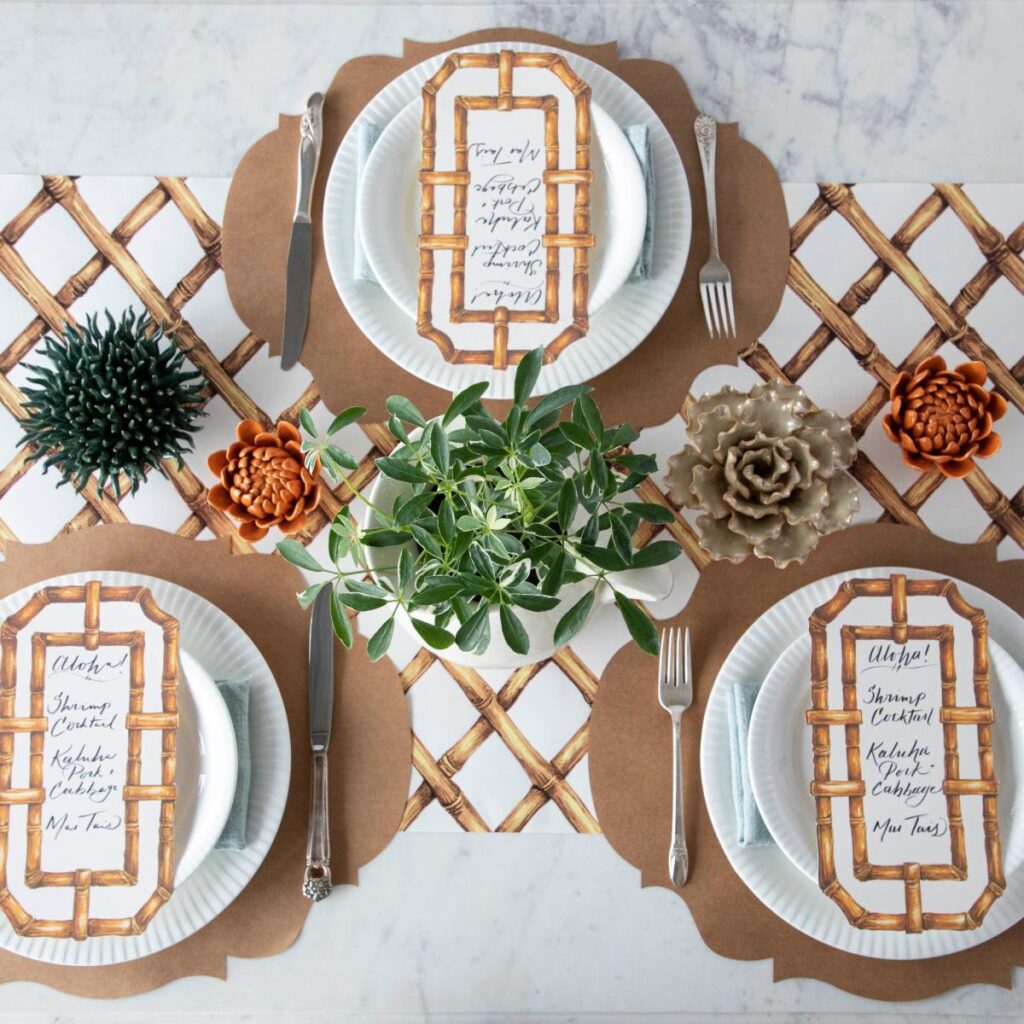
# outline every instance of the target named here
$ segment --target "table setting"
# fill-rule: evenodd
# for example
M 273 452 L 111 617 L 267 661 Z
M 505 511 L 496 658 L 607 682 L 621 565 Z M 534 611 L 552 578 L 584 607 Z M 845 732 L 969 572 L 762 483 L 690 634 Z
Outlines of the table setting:
M 228 976 L 227 957 L 275 957 L 338 900 L 398 832 L 508 832 L 529 855 L 529 833 L 599 834 L 640 877 L 686 903 L 705 946 L 730 960 L 771 960 L 773 981 L 809 977 L 870 1000 L 920 1000 L 967 985 L 1012 986 L 1022 931 L 1024 716 L 1024 530 L 1015 447 L 1024 440 L 1021 189 L 957 184 L 787 184 L 739 128 L 704 114 L 675 66 L 530 30 L 490 29 L 436 43 L 405 42 L 401 56 L 358 56 L 249 148 L 231 179 L 1 178 L 0 304 L 12 338 L 0 352 L 0 397 L 13 424 L 0 490 L 0 962 L 3 982 L 28 980 L 78 995 L 131 996 L 192 975 Z M 45 247 L 30 244 L 42 225 L 56 223 Z

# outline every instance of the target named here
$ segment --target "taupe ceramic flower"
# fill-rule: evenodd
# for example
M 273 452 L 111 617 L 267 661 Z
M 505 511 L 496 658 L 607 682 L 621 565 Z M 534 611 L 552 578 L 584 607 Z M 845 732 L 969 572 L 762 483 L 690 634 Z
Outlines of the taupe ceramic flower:
M 730 388 L 701 397 L 691 409 L 689 435 L 692 443 L 670 459 L 666 482 L 673 500 L 685 507 L 704 510 L 697 520 L 701 546 L 714 558 L 738 562 L 752 554 L 771 559 L 780 567 L 805 560 L 821 536 L 847 525 L 860 504 L 855 483 L 846 471 L 858 451 L 848 422 L 830 410 L 814 410 L 801 387 L 773 381 L 743 393 Z

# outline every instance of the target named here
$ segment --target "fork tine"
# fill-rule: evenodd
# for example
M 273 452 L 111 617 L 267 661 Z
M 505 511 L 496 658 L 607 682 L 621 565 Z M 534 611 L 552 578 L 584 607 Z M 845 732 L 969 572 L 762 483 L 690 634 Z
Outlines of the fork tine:
M 722 327 L 716 300 L 715 286 L 712 282 L 707 286 L 708 296 L 708 303 L 711 310 L 712 319 L 715 326 L 714 336 L 719 338 L 723 335 Z
M 731 336 L 733 333 L 730 328 L 725 297 L 725 287 L 722 282 L 718 282 L 715 286 L 716 307 L 718 311 L 719 320 L 721 325 L 720 331 L 721 337 Z
M 661 638 L 659 648 L 658 681 L 659 685 L 663 685 L 665 681 L 666 635 L 667 631 L 664 627 L 661 632 Z
M 685 682 L 683 671 L 683 664 L 684 654 L 683 645 L 681 641 L 680 631 L 677 627 L 676 631 L 677 635 L 675 675 L 676 677 L 676 686 L 679 687 L 683 686 Z
M 691 657 L 690 634 L 689 628 L 687 626 L 684 636 L 684 683 L 687 687 L 692 686 L 692 668 Z
M 735 314 L 733 304 L 733 293 L 730 280 L 726 282 L 724 287 L 727 304 L 728 315 L 729 319 L 729 327 L 731 336 L 736 337 L 736 325 Z
M 666 677 L 667 685 L 674 688 L 676 684 L 675 671 L 675 655 L 676 641 L 675 630 L 670 628 L 668 632 L 669 638 L 666 661 Z
M 702 303 L 709 334 L 714 339 L 715 333 L 710 308 L 708 294 L 711 287 L 702 284 L 699 288 Z
M 673 687 L 678 688 L 682 682 L 680 669 L 681 649 L 681 638 L 679 628 L 673 628 Z

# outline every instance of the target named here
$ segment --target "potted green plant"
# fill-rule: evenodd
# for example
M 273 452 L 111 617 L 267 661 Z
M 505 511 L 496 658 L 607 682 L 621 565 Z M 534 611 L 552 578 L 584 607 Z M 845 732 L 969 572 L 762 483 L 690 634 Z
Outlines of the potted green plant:
M 510 667 L 546 658 L 575 635 L 602 601 L 615 602 L 635 643 L 652 654 L 657 652 L 657 630 L 636 599 L 657 600 L 670 592 L 673 578 L 666 564 L 681 553 L 675 540 L 659 540 L 637 550 L 632 541 L 639 522 L 671 523 L 671 509 L 635 500 L 632 493 L 656 468 L 655 458 L 627 450 L 639 435 L 630 425 L 606 427 L 586 385 L 563 387 L 527 405 L 541 369 L 542 349 L 527 353 L 516 370 L 513 405 L 500 421 L 480 404 L 487 383 L 474 384 L 455 396 L 443 415 L 428 422 L 409 400 L 395 395 L 387 401 L 388 429 L 398 444 L 391 454 L 375 460 L 380 474 L 366 493 L 348 476 L 359 464 L 336 440 L 336 434 L 366 412 L 357 407 L 343 411 L 321 435 L 307 413 L 302 418 L 305 457 L 310 467 L 319 459 L 326 472 L 364 500 L 366 511 L 360 523 L 345 506 L 331 525 L 329 553 L 333 566 L 324 567 L 294 539 L 280 542 L 277 550 L 296 566 L 325 575 L 299 597 L 308 604 L 323 586 L 332 586 L 332 616 L 336 634 L 346 647 L 352 644 L 352 626 L 345 609 L 367 611 L 388 607 L 389 614 L 369 640 L 369 655 L 376 660 L 388 650 L 396 623 L 416 634 L 420 642 L 450 660 L 479 667 Z

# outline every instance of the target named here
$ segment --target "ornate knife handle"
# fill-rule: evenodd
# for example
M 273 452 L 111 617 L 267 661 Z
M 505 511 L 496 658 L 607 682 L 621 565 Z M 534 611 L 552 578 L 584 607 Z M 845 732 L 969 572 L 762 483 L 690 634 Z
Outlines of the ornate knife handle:
M 300 123 L 300 143 L 298 157 L 298 182 L 295 220 L 310 220 L 313 187 L 320 155 L 322 139 L 322 109 L 324 98 L 321 93 L 314 93 L 310 98 Z
M 715 171 L 717 128 L 715 120 L 707 115 L 701 114 L 696 119 L 694 128 L 701 161 L 705 185 L 712 257 L 718 258 L 719 254 L 715 182 Z
M 315 902 L 325 899 L 333 889 L 331 877 L 328 799 L 328 773 L 327 754 L 324 749 L 313 752 L 311 800 L 305 874 L 302 893 Z

